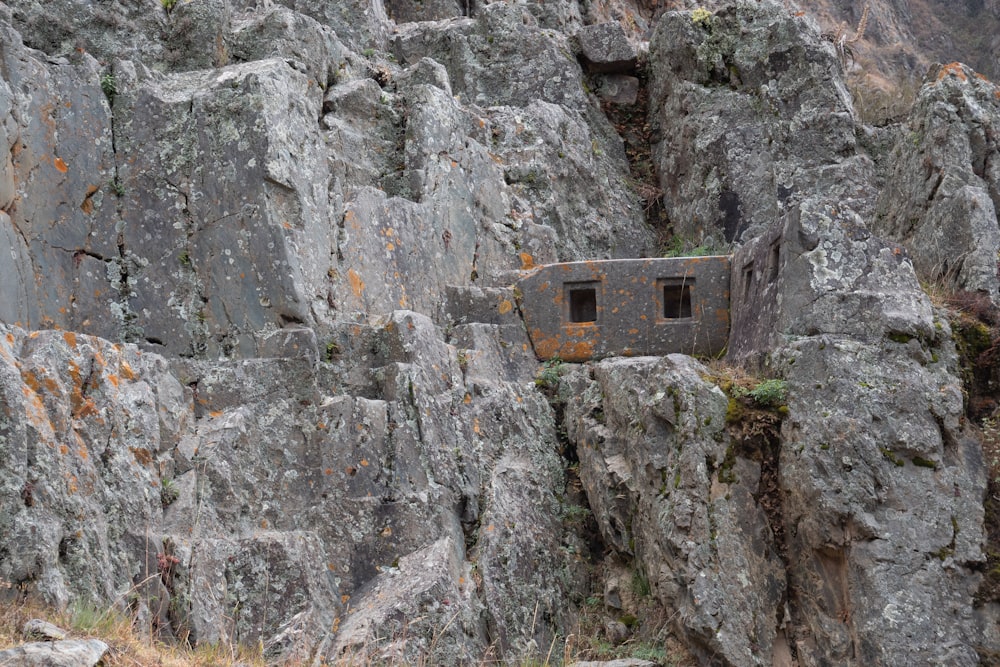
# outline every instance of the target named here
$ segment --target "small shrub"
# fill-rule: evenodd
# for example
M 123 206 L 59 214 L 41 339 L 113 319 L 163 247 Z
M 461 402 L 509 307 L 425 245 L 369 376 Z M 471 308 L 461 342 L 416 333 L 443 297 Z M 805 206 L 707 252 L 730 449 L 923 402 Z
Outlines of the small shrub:
M 783 405 L 787 398 L 787 382 L 779 379 L 770 379 L 762 382 L 746 394 L 762 407 L 777 407 Z
M 118 93 L 118 91 L 115 77 L 112 73 L 108 72 L 100 78 L 100 85 L 102 90 L 110 103 L 113 103 L 115 97 Z
M 166 478 L 161 481 L 160 493 L 161 505 L 165 508 L 172 504 L 179 498 L 180 493 L 175 481 L 169 478 Z
M 123 184 L 118 176 L 116 176 L 109 182 L 109 186 L 112 192 L 119 198 L 124 196 L 126 192 Z
M 535 386 L 544 389 L 554 389 L 558 384 L 560 378 L 565 371 L 565 364 L 560 358 L 554 357 L 544 363 L 535 380 Z

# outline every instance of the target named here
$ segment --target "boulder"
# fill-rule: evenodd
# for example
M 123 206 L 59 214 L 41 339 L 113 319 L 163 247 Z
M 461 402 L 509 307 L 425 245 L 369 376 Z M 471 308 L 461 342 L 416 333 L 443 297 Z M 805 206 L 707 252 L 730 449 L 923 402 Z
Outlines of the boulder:
M 95 639 L 67 640 L 47 642 L 36 642 L 24 644 L 17 647 L 0 651 L 0 664 L 24 667 L 92 667 L 99 664 L 110 648 L 105 642 Z
M 581 56 L 588 70 L 592 72 L 628 74 L 634 71 L 638 56 L 636 51 L 619 22 L 609 22 L 582 27 L 577 34 Z

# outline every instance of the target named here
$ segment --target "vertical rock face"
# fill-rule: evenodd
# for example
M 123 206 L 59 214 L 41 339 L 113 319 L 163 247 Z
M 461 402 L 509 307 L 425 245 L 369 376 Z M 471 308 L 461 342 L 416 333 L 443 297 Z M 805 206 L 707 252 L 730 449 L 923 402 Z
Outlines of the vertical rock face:
M 457 664 L 557 655 L 592 590 L 589 558 L 606 554 L 643 575 L 677 634 L 705 664 L 972 664 L 978 640 L 971 597 L 982 565 L 983 463 L 962 419 L 962 392 L 948 325 L 936 318 L 912 268 L 953 274 L 962 287 L 996 292 L 996 90 L 961 66 L 949 66 L 922 93 L 910 124 L 920 141 L 900 144 L 886 164 L 887 188 L 878 196 L 871 162 L 855 141 L 855 121 L 837 57 L 810 20 L 769 2 L 665 14 L 652 35 L 645 72 L 636 73 L 624 30 L 581 24 L 635 13 L 633 3 L 582 9 L 578 2 L 352 2 L 205 0 L 84 3 L 0 2 L 0 236 L 9 248 L 0 260 L 0 579 L 61 606 L 78 599 L 126 608 L 155 635 L 197 642 L 261 643 L 274 661 L 342 659 Z M 571 368 L 553 361 L 541 378 L 511 283 L 516 270 L 549 261 L 641 257 L 655 249 L 621 137 L 595 97 L 580 59 L 637 89 L 619 99 L 649 99 L 663 206 L 681 240 L 733 247 L 729 361 L 783 379 L 787 405 L 744 414 L 725 374 L 686 356 L 611 360 Z M 572 459 L 598 526 L 589 547 L 569 528 L 567 468 Z M 872 234 L 869 227 L 904 244 L 915 258 Z
M 870 205 L 870 160 L 857 152 L 852 108 L 833 49 L 820 40 L 816 27 L 806 16 L 793 16 L 772 3 L 735 3 L 712 13 L 673 12 L 662 17 L 650 43 L 651 84 L 650 101 L 651 122 L 659 139 L 654 146 L 654 157 L 659 167 L 664 206 L 676 232 L 692 240 L 720 246 L 750 239 L 802 198 L 822 191 L 865 212 Z
M 735 444 L 726 429 L 728 398 L 709 378 L 710 371 L 687 356 L 671 355 L 660 359 L 606 360 L 566 378 L 566 390 L 571 398 L 566 411 L 569 438 L 576 440 L 583 482 L 602 533 L 609 546 L 640 563 L 663 605 L 677 614 L 682 629 L 697 652 L 728 664 L 771 665 L 785 593 L 785 582 L 779 544 L 762 504 L 762 462 L 733 456 Z
M 998 299 L 997 256 L 1000 245 L 997 211 L 1000 199 L 1000 89 L 967 67 L 956 62 L 933 70 L 921 90 L 906 127 L 893 150 L 893 167 L 878 201 L 876 229 L 906 246 L 921 274 L 928 279 L 942 280 L 958 288 L 987 293 L 995 303 Z

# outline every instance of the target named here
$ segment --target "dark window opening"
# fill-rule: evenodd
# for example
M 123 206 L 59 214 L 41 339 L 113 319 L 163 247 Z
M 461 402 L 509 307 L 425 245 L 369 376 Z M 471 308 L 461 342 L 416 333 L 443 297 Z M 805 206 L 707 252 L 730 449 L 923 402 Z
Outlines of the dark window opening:
M 771 246 L 770 255 L 770 262 L 769 260 L 770 269 L 769 282 L 774 282 L 777 278 L 779 273 L 781 256 L 780 249 L 780 240 Z
M 752 263 L 746 266 L 743 271 L 744 291 L 743 295 L 745 299 L 749 299 L 751 294 L 754 275 Z
M 684 283 L 668 284 L 663 284 L 663 317 L 666 319 L 673 319 L 690 318 L 692 315 L 691 292 L 691 285 L 688 281 Z
M 597 306 L 596 289 L 591 287 L 586 288 L 571 288 L 568 290 L 569 300 L 569 318 L 571 322 L 594 322 L 597 318 Z

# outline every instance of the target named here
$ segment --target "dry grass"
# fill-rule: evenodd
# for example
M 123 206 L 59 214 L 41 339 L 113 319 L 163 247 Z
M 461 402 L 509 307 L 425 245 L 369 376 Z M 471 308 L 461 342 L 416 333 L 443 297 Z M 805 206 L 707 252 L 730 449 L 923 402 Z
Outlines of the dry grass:
M 193 648 L 156 641 L 143 636 L 130 619 L 116 612 L 85 605 L 75 605 L 62 612 L 21 595 L 9 584 L 0 580 L 0 651 L 24 643 L 22 628 L 28 620 L 37 618 L 45 620 L 67 631 L 70 637 L 78 639 L 96 638 L 108 644 L 110 649 L 101 664 L 107 667 L 216 667 L 230 665 L 261 667 L 268 664 L 257 650 L 225 645 L 203 645 Z M 652 659 L 663 665 L 678 667 L 691 667 L 696 664 L 694 657 L 668 632 L 668 620 L 654 599 L 647 596 L 633 612 L 636 626 L 626 641 L 616 644 L 607 639 L 600 620 L 604 615 L 594 608 L 583 614 L 576 630 L 566 641 L 564 650 L 559 650 L 554 642 L 547 655 L 511 662 L 499 660 L 488 651 L 479 665 L 508 665 L 512 667 L 544 667 L 569 664 L 582 660 L 604 660 L 633 657 Z M 423 660 L 412 662 L 380 659 L 376 651 L 364 651 L 356 655 L 347 655 L 329 665 L 339 667 L 368 667 L 377 665 L 429 667 L 430 663 Z
M 202 645 L 195 648 L 179 645 L 171 645 L 143 637 L 134 626 L 131 619 L 113 610 L 103 610 L 84 604 L 72 605 L 62 612 L 16 593 L 8 583 L 0 580 L 0 650 L 16 646 L 26 641 L 22 635 L 22 628 L 28 620 L 37 618 L 45 620 L 68 632 L 71 638 L 81 639 L 94 638 L 105 642 L 110 648 L 102 663 L 106 667 L 208 667 L 240 663 L 249 667 L 266 665 L 259 651 L 225 645 Z

